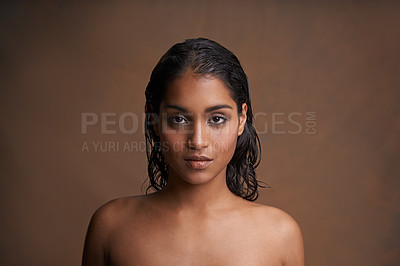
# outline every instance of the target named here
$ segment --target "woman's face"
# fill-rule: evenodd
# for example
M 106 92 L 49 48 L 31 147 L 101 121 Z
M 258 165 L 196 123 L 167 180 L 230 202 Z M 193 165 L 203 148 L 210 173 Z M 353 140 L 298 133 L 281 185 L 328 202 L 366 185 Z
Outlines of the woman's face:
M 247 104 L 242 104 L 242 115 L 239 116 L 236 104 L 223 82 L 217 78 L 200 76 L 188 71 L 184 75 L 177 77 L 168 87 L 160 108 L 160 119 L 156 129 L 160 137 L 163 153 L 169 165 L 170 178 L 179 178 L 191 184 L 203 184 L 213 180 L 216 176 L 226 179 L 226 168 L 235 151 L 237 138 L 243 131 L 246 120 Z

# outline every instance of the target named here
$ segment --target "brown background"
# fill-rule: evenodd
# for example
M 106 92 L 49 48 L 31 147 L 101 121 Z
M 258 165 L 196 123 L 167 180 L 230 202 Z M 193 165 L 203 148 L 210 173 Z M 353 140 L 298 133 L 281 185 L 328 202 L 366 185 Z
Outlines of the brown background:
M 303 228 L 307 265 L 400 265 L 400 186 L 399 181 L 400 115 L 398 106 L 400 78 L 400 33 L 399 4 L 394 1 L 208 1 L 201 2 L 189 1 L 94 1 L 85 3 L 61 1 L 51 3 L 46 2 L 1 4 L 0 27 L 1 49 L 1 112 L 0 249 L 0 265 L 79 265 L 85 232 L 92 213 L 102 203 L 117 197 L 141 193 L 141 186 L 146 176 L 145 152 L 141 151 L 95 152 L 90 142 L 143 142 L 143 126 L 144 90 L 152 69 L 160 57 L 170 46 L 187 38 L 203 36 L 216 40 L 234 52 L 240 59 L 249 77 L 254 111 L 261 114 L 256 121 L 263 147 L 263 160 L 258 172 L 261 179 L 273 187 L 272 191 L 262 190 L 259 202 L 279 207 L 293 216 Z M 134 134 L 101 134 L 100 124 L 88 128 L 88 134 L 81 134 L 81 113 L 117 113 L 116 121 L 124 112 L 133 112 L 139 116 L 140 129 Z M 306 112 L 317 112 L 317 134 L 306 134 Z M 288 115 L 296 111 L 302 116 L 294 118 L 304 127 L 300 134 L 291 134 L 287 131 L 298 129 L 289 122 Z M 275 128 L 285 134 L 272 133 L 272 113 L 285 113 L 276 117 L 282 124 Z M 89 143 L 90 152 L 80 151 L 85 140 Z

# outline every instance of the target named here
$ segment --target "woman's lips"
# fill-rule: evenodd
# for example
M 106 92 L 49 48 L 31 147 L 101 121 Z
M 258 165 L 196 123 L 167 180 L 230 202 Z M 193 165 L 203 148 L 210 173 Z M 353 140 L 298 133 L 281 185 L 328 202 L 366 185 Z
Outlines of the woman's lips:
M 185 158 L 184 160 L 186 164 L 190 167 L 194 169 L 203 169 L 205 168 L 212 163 L 213 160 L 205 156 L 192 156 L 194 157 Z
M 211 162 L 212 164 L 212 161 L 203 161 L 189 160 L 185 160 L 186 164 L 188 164 L 191 168 L 196 169 L 203 169 L 207 167 Z

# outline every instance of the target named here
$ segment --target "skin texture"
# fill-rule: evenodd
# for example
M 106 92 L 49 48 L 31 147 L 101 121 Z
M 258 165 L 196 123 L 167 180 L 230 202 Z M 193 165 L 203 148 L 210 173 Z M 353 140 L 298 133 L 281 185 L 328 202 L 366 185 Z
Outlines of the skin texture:
M 189 71 L 175 79 L 170 85 L 160 107 L 161 117 L 157 130 L 164 148 L 164 155 L 169 164 L 169 184 L 161 191 L 148 195 L 128 197 L 114 200 L 100 207 L 92 217 L 86 238 L 83 257 L 83 265 L 275 265 L 287 265 L 300 266 L 304 265 L 304 252 L 302 232 L 295 220 L 280 209 L 247 201 L 231 193 L 226 184 L 226 166 L 234 154 L 237 137 L 242 133 L 246 119 L 247 104 L 242 104 L 243 114 L 239 116 L 236 104 L 222 81 L 216 78 L 198 76 Z M 199 155 L 208 157 L 211 161 L 201 169 L 194 169 L 187 159 Z

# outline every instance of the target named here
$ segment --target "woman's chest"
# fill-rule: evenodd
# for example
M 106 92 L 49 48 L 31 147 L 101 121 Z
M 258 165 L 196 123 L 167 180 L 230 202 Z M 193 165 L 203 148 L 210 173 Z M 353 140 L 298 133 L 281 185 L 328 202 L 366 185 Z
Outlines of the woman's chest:
M 163 229 L 157 226 L 147 226 L 141 225 L 137 228 L 119 230 L 110 238 L 109 259 L 111 265 L 263 265 L 270 266 L 280 265 L 279 260 L 279 256 L 277 247 L 273 245 L 273 241 L 268 241 L 264 236 L 260 235 L 256 228 L 234 223 L 225 223 L 223 221 L 212 226 L 176 226 L 174 227 L 167 223 Z

